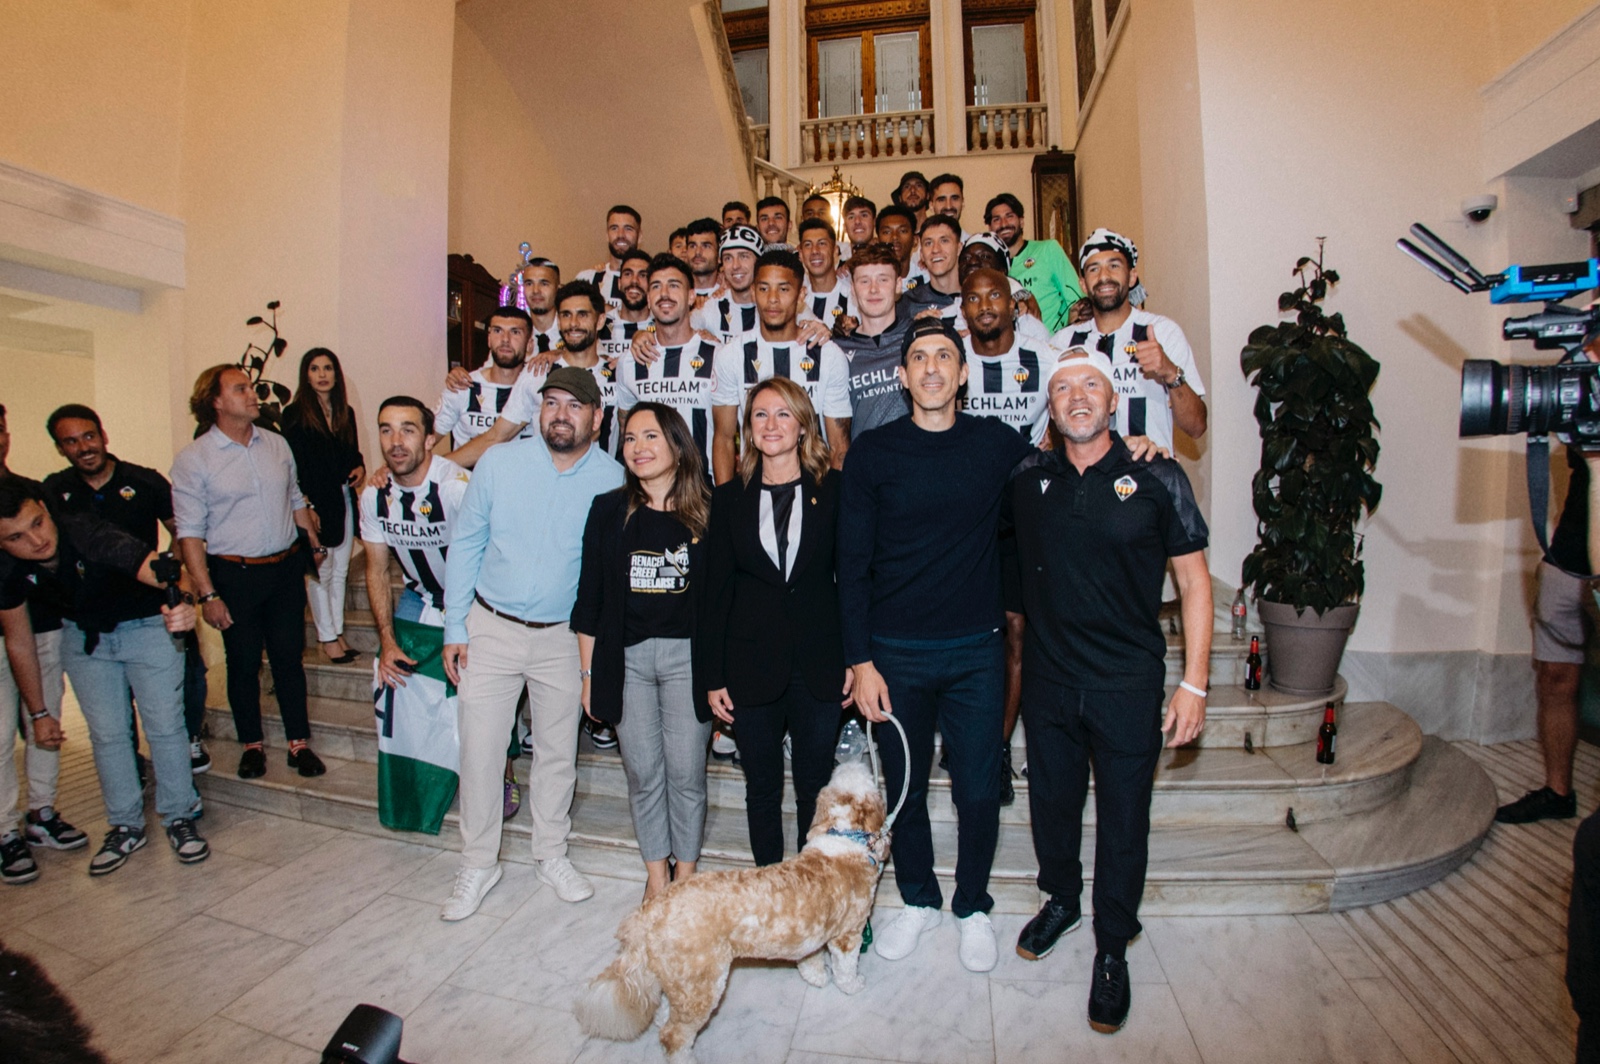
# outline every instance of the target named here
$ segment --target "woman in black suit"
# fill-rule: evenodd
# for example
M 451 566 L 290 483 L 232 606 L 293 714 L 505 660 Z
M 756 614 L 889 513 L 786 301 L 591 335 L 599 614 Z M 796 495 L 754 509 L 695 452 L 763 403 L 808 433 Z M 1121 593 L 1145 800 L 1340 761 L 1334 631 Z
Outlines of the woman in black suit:
M 707 607 L 699 630 L 711 711 L 733 727 L 747 783 L 746 807 L 752 850 L 758 866 L 783 859 L 782 797 L 784 778 L 783 735 L 790 733 L 798 820 L 797 848 L 803 846 L 818 794 L 831 775 L 841 707 L 850 703 L 851 676 L 844 663 L 834 568 L 838 475 L 831 467 L 821 424 L 805 391 L 786 378 L 775 377 L 754 386 L 747 401 L 738 474 L 714 491 L 708 543 Z
M 661 404 L 643 401 L 625 413 L 621 449 L 626 484 L 594 498 L 585 529 L 579 586 L 571 622 L 578 637 L 583 707 L 590 719 L 616 727 L 636 836 L 647 871 L 646 901 L 694 872 L 700 855 L 707 805 L 706 764 L 711 718 L 695 668 L 694 640 L 704 573 L 709 494 L 694 436 L 679 412 Z
M 311 348 L 301 359 L 297 391 L 282 415 L 282 433 L 294 457 L 301 491 L 311 506 L 324 552 L 318 555 L 318 577 L 308 585 L 308 600 L 324 655 L 335 664 L 346 664 L 358 656 L 343 640 L 345 584 L 356 530 L 354 518 L 354 493 L 361 489 L 365 467 L 358 447 L 355 420 L 347 399 L 344 374 L 336 354 L 325 348 Z

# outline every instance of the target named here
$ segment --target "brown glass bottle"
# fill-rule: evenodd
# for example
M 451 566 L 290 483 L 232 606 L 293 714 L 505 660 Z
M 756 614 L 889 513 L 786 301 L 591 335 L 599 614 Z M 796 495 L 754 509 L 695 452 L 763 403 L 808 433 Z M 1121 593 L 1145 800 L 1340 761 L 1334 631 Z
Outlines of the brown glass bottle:
M 1257 690 L 1261 688 L 1262 670 L 1262 660 L 1259 649 L 1259 637 L 1252 636 L 1249 653 L 1246 658 L 1245 676 L 1243 685 L 1246 690 Z
M 1324 719 L 1317 734 L 1316 761 L 1322 764 L 1331 764 L 1335 763 L 1337 730 L 1335 704 L 1330 702 L 1326 704 Z

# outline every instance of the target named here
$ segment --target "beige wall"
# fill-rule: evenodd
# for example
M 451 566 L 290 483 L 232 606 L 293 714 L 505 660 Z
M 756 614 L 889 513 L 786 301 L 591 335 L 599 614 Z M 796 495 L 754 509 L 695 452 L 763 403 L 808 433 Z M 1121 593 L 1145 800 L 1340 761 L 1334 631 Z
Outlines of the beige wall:
M 1544 42 L 1586 11 L 1594 7 L 1594 0 L 1490 0 L 1491 25 L 1495 42 L 1492 73 L 1497 73 L 1514 63 Z
M 92 355 L 34 351 L 0 344 L 0 400 L 6 408 L 6 422 L 12 439 L 6 467 L 25 476 L 39 480 L 65 464 L 47 439 L 44 426 L 49 413 L 62 403 L 78 402 L 92 405 L 95 401 L 95 361 Z M 41 381 L 51 382 L 48 388 L 38 387 Z
M 102 0 L 0 0 L 0 37 L 5 55 L 0 71 L 0 158 L 98 192 L 169 214 L 178 213 L 187 36 L 192 0 L 144 0 L 107 3 Z

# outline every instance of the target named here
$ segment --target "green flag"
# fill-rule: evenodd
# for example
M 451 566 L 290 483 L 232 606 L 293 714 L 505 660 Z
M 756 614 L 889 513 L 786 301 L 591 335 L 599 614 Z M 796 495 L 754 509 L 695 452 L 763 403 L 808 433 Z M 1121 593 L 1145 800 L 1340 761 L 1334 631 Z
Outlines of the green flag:
M 443 628 L 395 618 L 395 637 L 403 653 L 417 664 L 403 687 L 387 687 L 378 682 L 374 663 L 374 698 L 378 743 L 378 790 L 380 821 L 386 828 L 438 834 L 458 787 L 459 749 L 456 688 L 446 678 L 442 664 Z

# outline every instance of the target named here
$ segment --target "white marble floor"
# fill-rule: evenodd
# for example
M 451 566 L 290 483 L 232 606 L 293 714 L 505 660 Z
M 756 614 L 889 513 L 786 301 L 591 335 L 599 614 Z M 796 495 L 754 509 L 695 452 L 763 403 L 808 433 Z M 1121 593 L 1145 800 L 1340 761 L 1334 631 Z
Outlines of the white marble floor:
M 855 997 L 807 987 L 788 966 L 741 965 L 730 979 L 727 997 L 696 1046 L 701 1061 L 837 1064 L 865 1060 L 924 1062 L 1097 1061 L 1172 1062 L 1561 1062 L 1571 1060 L 1574 1020 L 1561 979 L 1572 823 L 1496 830 L 1465 868 L 1425 891 L 1369 910 L 1301 917 L 1151 918 L 1130 951 L 1135 1003 L 1128 1027 L 1110 1038 L 1091 1032 L 1084 1016 L 1093 935 L 1080 929 L 1044 962 L 1026 963 L 1009 950 L 1024 917 L 997 916 L 1002 962 L 988 977 L 966 973 L 956 958 L 957 933 L 948 919 L 907 962 L 862 959 L 868 987 Z M 36 957 L 72 998 L 110 1059 L 121 1062 L 312 1062 L 349 1007 L 367 1001 L 405 1016 L 404 1057 L 418 1063 L 661 1061 L 653 1033 L 629 1045 L 587 1041 L 570 1016 L 571 995 L 612 956 L 614 926 L 639 898 L 637 882 L 599 878 L 591 901 L 565 906 L 522 865 L 512 864 L 478 916 L 449 926 L 436 918 L 457 861 L 452 853 L 211 803 L 203 824 L 215 853 L 204 865 L 180 867 L 159 836 L 109 878 L 90 880 L 86 853 L 42 853 L 43 877 L 31 886 L 0 888 L 0 941 Z M 98 838 L 104 827 L 81 719 L 74 713 L 61 791 L 63 811 Z M 1527 743 L 1465 750 L 1485 763 L 1505 796 L 1520 794 L 1536 775 L 1536 750 Z M 1600 754 L 1586 746 L 1580 757 L 1582 811 L 1595 808 Z

